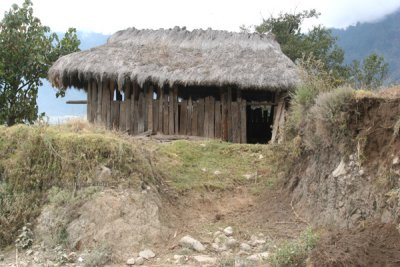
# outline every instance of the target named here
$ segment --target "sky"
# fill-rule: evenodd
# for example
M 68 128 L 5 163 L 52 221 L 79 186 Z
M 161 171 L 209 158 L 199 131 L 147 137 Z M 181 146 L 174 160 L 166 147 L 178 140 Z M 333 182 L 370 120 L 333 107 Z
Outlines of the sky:
M 70 27 L 74 27 L 81 31 L 94 32 L 109 34 L 130 27 L 155 29 L 162 28 L 171 28 L 175 26 L 185 26 L 189 29 L 200 28 L 209 28 L 232 31 L 238 31 L 241 25 L 249 26 L 259 24 L 264 18 L 281 13 L 291 13 L 313 8 L 322 14 L 318 20 L 309 21 L 305 24 L 306 28 L 312 25 L 321 24 L 327 27 L 344 28 L 359 22 L 374 21 L 400 8 L 400 0 L 203 0 L 199 1 L 189 0 L 62 0 L 32 0 L 34 5 L 34 15 L 39 17 L 44 25 L 50 26 L 52 31 L 63 32 Z M 24 0 L 0 0 L 0 19 L 4 16 L 4 12 L 9 10 L 13 3 L 21 5 Z

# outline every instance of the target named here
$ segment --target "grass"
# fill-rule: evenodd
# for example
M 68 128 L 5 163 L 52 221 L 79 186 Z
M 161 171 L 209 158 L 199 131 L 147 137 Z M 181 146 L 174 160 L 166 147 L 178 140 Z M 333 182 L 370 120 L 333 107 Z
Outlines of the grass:
M 98 187 L 134 187 L 139 189 L 142 182 L 159 185 L 165 182 L 175 191 L 196 190 L 225 190 L 244 185 L 255 193 L 261 193 L 264 188 L 274 186 L 285 173 L 291 162 L 298 156 L 299 146 L 295 139 L 283 145 L 252 145 L 232 144 L 216 140 L 204 141 L 178 141 L 162 144 L 147 140 L 139 140 L 120 133 L 108 131 L 82 122 L 75 122 L 60 126 L 48 126 L 44 125 L 34 126 L 19 125 L 11 127 L 0 127 L 0 226 L 0 248 L 13 242 L 17 232 L 25 223 L 32 222 L 39 215 L 43 205 L 48 204 L 63 207 L 75 206 L 82 202 L 82 198 L 89 195 L 86 191 Z M 64 228 L 68 221 L 67 217 L 55 229 L 55 241 L 68 244 L 68 236 Z M 99 173 L 104 166 L 111 170 L 111 175 L 100 178 Z
M 45 126 L 32 126 L 18 125 L 13 127 L 0 127 L 0 225 L 0 247 L 11 243 L 22 225 L 33 220 L 40 212 L 41 207 L 48 201 L 49 190 L 54 187 L 72 190 L 77 190 L 99 184 L 125 186 L 139 185 L 143 180 L 154 183 L 156 178 L 148 160 L 148 151 L 139 143 L 131 142 L 127 139 L 114 133 L 105 131 L 97 128 L 74 127 L 70 125 L 49 127 Z M 99 166 L 105 166 L 111 169 L 112 174 L 108 181 L 97 181 Z
M 288 242 L 283 243 L 276 249 L 275 253 L 270 256 L 269 259 L 271 266 L 276 267 L 286 267 L 303 266 L 311 250 L 315 247 L 319 237 L 317 233 L 316 233 L 309 227 L 302 233 L 298 239 Z
M 220 190 L 231 189 L 239 185 L 249 185 L 255 189 L 263 188 L 274 185 L 279 175 L 279 171 L 276 165 L 272 162 L 285 152 L 276 146 L 270 145 L 257 145 L 235 144 L 228 143 L 216 140 L 206 141 L 182 141 L 184 140 L 166 144 L 161 144 L 157 153 L 159 155 L 157 163 L 158 169 L 162 168 L 167 176 L 169 184 L 177 190 L 184 190 L 204 188 L 211 190 Z

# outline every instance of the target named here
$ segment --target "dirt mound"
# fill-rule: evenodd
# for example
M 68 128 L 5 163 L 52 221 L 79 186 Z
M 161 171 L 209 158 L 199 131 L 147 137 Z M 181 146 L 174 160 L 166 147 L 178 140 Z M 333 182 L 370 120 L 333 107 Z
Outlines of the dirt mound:
M 154 193 L 150 190 L 139 192 L 132 190 L 122 190 L 108 189 L 103 191 L 95 193 L 91 196 L 80 206 L 74 208 L 70 206 L 58 207 L 46 207 L 38 219 L 37 230 L 37 236 L 46 237 L 49 233 L 60 232 L 56 230 L 60 223 L 64 220 L 63 232 L 70 248 L 80 251 L 102 247 L 106 247 L 117 259 L 127 259 L 134 251 L 142 249 L 147 246 L 154 247 L 162 243 L 168 233 L 168 228 L 162 223 L 160 212 L 161 200 L 157 193 Z M 71 209 L 75 209 L 67 213 L 61 210 Z
M 399 191 L 400 183 L 400 138 L 398 133 L 400 125 L 400 98 L 388 99 L 373 95 L 368 95 L 354 99 L 347 112 L 348 121 L 344 128 L 348 131 L 346 140 L 338 140 L 335 146 L 305 152 L 300 159 L 294 166 L 286 187 L 292 193 L 294 208 L 310 222 L 317 225 L 334 225 L 343 228 L 352 227 L 363 221 L 370 219 L 379 219 L 383 222 L 396 222 L 400 221 L 397 210 L 400 205 Z M 337 148 L 344 143 L 349 144 L 344 151 Z
M 339 266 L 384 266 L 388 267 L 395 266 L 400 266 L 400 234 L 395 225 L 379 223 L 374 222 L 365 226 L 343 231 L 331 233 L 329 236 L 322 237 L 313 251 L 310 257 L 311 266 L 324 266 L 328 267 Z

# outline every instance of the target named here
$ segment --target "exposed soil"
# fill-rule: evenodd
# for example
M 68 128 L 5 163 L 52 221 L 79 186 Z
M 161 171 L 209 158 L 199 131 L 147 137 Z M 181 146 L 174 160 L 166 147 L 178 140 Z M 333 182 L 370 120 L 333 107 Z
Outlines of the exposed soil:
M 400 233 L 394 224 L 387 224 L 376 222 L 363 225 L 353 229 L 343 231 L 336 231 L 322 237 L 313 251 L 310 258 L 311 266 L 322 266 L 329 267 L 350 266 L 389 267 L 400 266 Z

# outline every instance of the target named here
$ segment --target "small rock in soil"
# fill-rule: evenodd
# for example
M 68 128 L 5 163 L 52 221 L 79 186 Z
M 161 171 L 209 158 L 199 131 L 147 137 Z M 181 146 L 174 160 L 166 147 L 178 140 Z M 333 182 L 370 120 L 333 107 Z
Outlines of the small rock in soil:
M 250 251 L 251 250 L 251 246 L 249 244 L 245 243 L 241 243 L 240 245 L 240 249 L 244 251 Z
M 0 253 L 0 261 L 4 261 L 4 255 L 1 255 Z
M 135 263 L 135 259 L 133 258 L 131 258 L 127 260 L 126 264 L 129 266 L 136 264 Z
M 226 245 L 228 248 L 234 248 L 239 245 L 238 241 L 231 237 L 227 240 Z
M 149 258 L 154 258 L 156 255 L 153 251 L 149 249 L 146 249 L 142 251 L 139 254 L 139 256 L 147 260 L 151 259 Z
M 144 264 L 144 258 L 140 257 L 136 258 L 135 262 L 137 265 L 141 265 Z
M 181 238 L 180 242 L 179 242 L 181 246 L 189 248 L 198 252 L 201 252 L 205 250 L 205 248 L 202 243 L 195 239 L 190 236 L 185 236 Z
M 174 259 L 176 263 L 178 263 L 182 264 L 186 263 L 189 259 L 186 255 L 174 255 Z
M 69 253 L 67 258 L 69 263 L 74 263 L 77 259 L 77 254 L 74 252 L 70 252 L 72 253 Z
M 223 230 L 225 235 L 227 236 L 231 236 L 233 233 L 233 228 L 229 226 L 227 227 Z
M 33 254 L 33 250 L 29 249 L 26 251 L 26 255 L 29 256 Z
M 193 256 L 193 257 L 198 263 L 203 264 L 210 264 L 215 265 L 217 261 L 217 259 L 213 257 L 206 255 L 196 255 L 198 256 Z
M 262 252 L 264 253 L 259 253 L 248 256 L 246 259 L 250 261 L 259 262 L 267 259 L 269 255 L 269 253 L 267 252 Z

